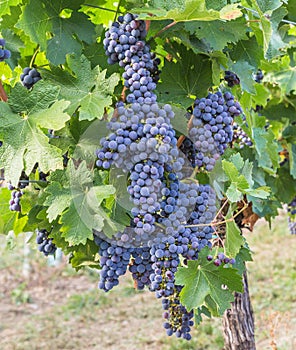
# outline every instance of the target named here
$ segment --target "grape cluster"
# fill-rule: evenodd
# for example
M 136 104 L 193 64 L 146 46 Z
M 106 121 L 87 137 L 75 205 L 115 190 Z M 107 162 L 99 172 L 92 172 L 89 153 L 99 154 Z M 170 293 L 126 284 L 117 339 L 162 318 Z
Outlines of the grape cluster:
M 145 286 L 150 287 L 151 282 L 150 281 L 150 277 L 153 272 L 152 265 L 151 256 L 149 247 L 143 247 L 139 248 L 135 248 L 132 253 L 132 256 L 129 267 L 129 271 L 131 272 L 134 283 L 136 289 L 140 290 L 144 289 Z
M 1 38 L 0 39 L 0 62 L 4 61 L 5 59 L 9 59 L 11 56 L 11 52 L 7 49 L 5 49 L 6 42 L 5 39 Z
M 233 127 L 232 129 L 233 118 L 243 113 L 238 102 L 235 102 L 233 95 L 229 92 L 224 93 L 224 95 L 220 92 L 215 93 L 210 93 L 206 98 L 196 99 L 194 104 L 193 115 L 192 120 L 191 118 L 192 125 L 189 131 L 189 137 L 195 148 L 195 162 L 197 167 L 204 168 L 208 171 L 212 170 L 216 161 L 224 152 L 229 142 L 231 142 L 233 137 Z M 192 154 L 192 144 L 189 145 L 190 154 Z M 186 150 L 185 145 L 183 150 Z
M 113 24 L 105 34 L 105 39 L 103 40 L 104 48 L 110 64 L 118 62 L 121 67 L 124 67 L 125 71 L 123 74 L 124 82 L 124 86 L 128 88 L 130 92 L 126 97 L 127 103 L 132 103 L 136 101 L 141 103 L 146 102 L 156 102 L 156 96 L 152 91 L 156 89 L 156 84 L 159 79 L 160 70 L 158 68 L 160 61 L 154 54 L 150 52 L 150 48 L 143 39 L 146 37 L 146 29 L 145 22 L 141 20 L 137 20 L 137 16 L 129 13 L 124 16 L 119 16 L 117 22 L 113 22 Z
M 10 191 L 12 191 L 11 196 L 11 198 L 9 202 L 9 208 L 12 212 L 13 211 L 21 212 L 21 207 L 20 200 L 23 194 L 23 193 L 21 190 L 17 189 L 13 186 L 11 184 L 7 184 L 9 185 L 7 186 Z
M 296 234 L 296 196 L 288 205 L 288 226 L 291 234 Z
M 226 72 L 225 70 L 225 74 L 224 78 L 227 83 L 229 87 L 234 87 L 232 86 L 238 85 L 240 84 L 240 80 L 236 73 L 232 72 L 227 70 Z
M 28 89 L 32 88 L 32 86 L 40 80 L 42 79 L 40 73 L 36 70 L 38 69 L 34 68 L 27 67 L 23 69 L 23 73 L 20 76 L 21 82 L 25 88 L 26 87 Z
M 209 185 L 199 185 L 193 178 L 187 177 L 187 168 L 192 171 L 192 167 L 205 167 L 207 171 L 212 169 L 217 158 L 222 154 L 233 136 L 232 124 L 233 118 L 241 113 L 241 109 L 230 92 L 210 94 L 205 98 L 195 101 L 189 134 L 179 150 L 175 133 L 171 123 L 174 114 L 169 104 L 160 107 L 153 92 L 159 77 L 159 61 L 145 42 L 146 31 L 145 23 L 132 14 L 127 14 L 118 18 L 106 33 L 103 43 L 109 64 L 117 63 L 124 69 L 123 76 L 125 86 L 129 91 L 126 97 L 126 103 L 118 102 L 112 119 L 108 124 L 109 134 L 100 140 L 100 147 L 96 152 L 97 159 L 96 165 L 103 170 L 108 170 L 113 166 L 125 173 L 128 181 L 127 190 L 133 206 L 129 214 L 131 218 L 130 227 L 116 234 L 110 239 L 94 230 L 94 239 L 99 248 L 100 261 L 101 267 L 99 288 L 108 291 L 119 283 L 119 277 L 129 269 L 137 289 L 147 288 L 155 293 L 156 297 L 162 299 L 165 319 L 164 327 L 169 335 L 191 339 L 190 330 L 193 324 L 193 310 L 187 311 L 180 301 L 180 293 L 183 288 L 175 283 L 175 274 L 182 258 L 182 264 L 198 259 L 199 253 L 205 247 L 212 247 L 211 239 L 214 231 L 211 224 L 216 214 L 216 202 L 215 193 Z
M 188 312 L 185 307 L 181 304 L 180 299 L 180 293 L 182 289 L 182 286 L 177 286 L 175 289 L 173 294 L 169 297 L 162 299 L 162 306 L 164 310 L 163 317 L 165 321 L 163 325 L 166 330 L 168 336 L 175 334 L 179 338 L 183 338 L 187 340 L 192 339 L 190 334 L 191 328 L 194 324 L 193 318 L 194 314 L 193 310 Z
M 38 230 L 37 233 L 36 242 L 38 246 L 38 250 L 44 254 L 46 256 L 55 254 L 57 248 L 52 239 L 48 237 L 49 234 L 47 230 L 45 229 L 41 229 L 43 230 Z
M 230 258 L 224 255 L 226 254 L 222 253 L 218 253 L 216 257 L 211 256 L 213 255 L 208 255 L 207 258 L 208 261 L 213 261 L 214 265 L 217 266 L 217 267 L 222 265 L 223 264 L 227 264 L 234 265 L 236 261 L 235 260 L 234 258 Z
M 261 69 L 258 69 L 258 70 L 254 76 L 254 80 L 258 83 L 261 83 L 262 79 L 263 81 L 264 75 Z
M 235 122 L 233 124 L 233 141 L 237 143 L 241 149 L 246 146 L 251 147 L 253 144 L 252 140 L 250 138 L 240 126 Z
M 100 279 L 98 287 L 106 292 L 110 290 L 115 286 L 119 284 L 119 277 L 125 274 L 130 260 L 131 254 L 130 249 L 118 246 L 115 246 L 97 236 L 94 236 L 95 242 L 99 247 L 100 263 L 101 267 L 100 274 Z

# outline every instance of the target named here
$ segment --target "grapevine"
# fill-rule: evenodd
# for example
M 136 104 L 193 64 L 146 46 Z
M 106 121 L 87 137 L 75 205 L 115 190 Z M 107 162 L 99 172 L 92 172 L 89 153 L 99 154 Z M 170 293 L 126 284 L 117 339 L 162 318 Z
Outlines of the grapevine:
M 91 3 L 51 2 L 50 6 L 43 0 L 26 2 L 15 11 L 15 2 L 8 0 L 0 9 L 0 172 L 1 232 L 11 238 L 11 233 L 35 232 L 33 248 L 57 260 L 61 248 L 76 271 L 86 266 L 99 270 L 98 288 L 107 293 L 117 287 L 123 275 L 130 275 L 135 290 L 148 290 L 159 301 L 159 312 L 163 317 L 164 335 L 191 340 L 193 324 L 199 324 L 205 316 L 225 316 L 231 324 L 229 309 L 246 287 L 246 263 L 252 260 L 247 231 L 252 231 L 259 218 L 265 218 L 272 226 L 282 207 L 287 208 L 288 228 L 295 235 L 295 153 L 295 97 L 294 70 L 295 28 L 293 6 L 286 1 L 251 3 L 246 8 L 239 0 L 227 5 L 204 1 L 192 9 L 192 2 L 184 1 L 179 7 L 175 2 L 137 1 L 137 14 L 132 13 L 130 2 L 105 3 L 98 6 Z M 224 333 L 226 341 L 246 349 L 245 339 L 250 339 L 249 348 L 255 348 L 254 331 L 251 326 L 233 333 L 229 327 Z M 241 309 L 239 313 L 253 320 L 250 314 Z M 245 319 L 235 325 L 245 324 Z

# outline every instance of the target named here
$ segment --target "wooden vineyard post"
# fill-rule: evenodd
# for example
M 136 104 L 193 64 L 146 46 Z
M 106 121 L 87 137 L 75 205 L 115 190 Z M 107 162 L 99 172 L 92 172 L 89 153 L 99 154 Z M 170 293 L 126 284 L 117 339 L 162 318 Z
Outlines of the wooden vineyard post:
M 256 350 L 255 340 L 254 321 L 253 311 L 252 309 L 248 286 L 247 274 L 246 270 L 243 275 L 244 293 L 235 293 L 235 299 L 232 303 L 231 308 L 225 311 L 223 318 L 223 326 L 224 346 L 224 350 Z

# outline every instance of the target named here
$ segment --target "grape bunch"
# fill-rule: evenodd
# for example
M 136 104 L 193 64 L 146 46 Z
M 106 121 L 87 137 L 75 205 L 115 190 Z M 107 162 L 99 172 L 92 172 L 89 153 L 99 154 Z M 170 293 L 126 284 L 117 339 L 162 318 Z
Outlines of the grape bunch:
M 130 249 L 114 245 L 102 239 L 98 236 L 94 236 L 95 242 L 99 247 L 100 263 L 101 267 L 100 274 L 100 279 L 98 287 L 106 292 L 110 290 L 115 286 L 119 284 L 119 277 L 125 274 L 130 261 L 131 253 L 132 249 Z
M 23 69 L 23 72 L 20 77 L 22 85 L 28 89 L 32 88 L 32 86 L 40 80 L 42 79 L 40 73 L 36 70 L 38 69 L 34 68 L 27 67 Z
M 226 254 L 222 253 L 218 253 L 216 257 L 211 256 L 213 255 L 208 255 L 207 258 L 208 261 L 213 261 L 214 265 L 217 266 L 217 267 L 222 265 L 223 264 L 227 264 L 234 265 L 236 261 L 235 260 L 234 258 L 230 258 L 224 255 Z
M 288 205 L 288 226 L 291 234 L 296 234 L 296 196 Z
M 5 39 L 1 38 L 0 39 L 0 62 L 4 61 L 5 59 L 9 59 L 11 56 L 11 52 L 7 49 L 5 49 L 6 42 Z
M 258 83 L 261 83 L 262 79 L 263 81 L 264 75 L 261 69 L 258 69 L 258 70 L 254 76 L 254 80 Z
M 129 267 L 129 271 L 132 275 L 134 282 L 135 288 L 139 290 L 143 290 L 145 286 L 150 287 L 151 284 L 150 277 L 153 272 L 152 265 L 151 256 L 149 247 L 142 247 L 140 248 L 135 248 L 132 253 L 132 256 Z
M 225 70 L 225 74 L 224 79 L 227 83 L 229 87 L 234 87 L 232 86 L 238 85 L 240 84 L 240 80 L 236 73 L 232 72 L 227 70 L 226 72 Z
M 173 294 L 169 297 L 162 299 L 162 306 L 164 310 L 163 317 L 165 321 L 163 325 L 166 330 L 167 335 L 170 336 L 174 334 L 179 338 L 182 338 L 190 341 L 191 337 L 190 332 L 191 328 L 194 324 L 193 318 L 194 314 L 193 310 L 188 312 L 185 307 L 181 304 L 180 299 L 180 293 L 182 289 L 182 286 L 177 286 Z
M 99 248 L 101 270 L 100 275 L 99 288 L 107 292 L 119 283 L 119 277 L 129 271 L 134 281 L 135 288 L 142 289 L 146 287 L 162 300 L 165 320 L 164 327 L 169 335 L 191 339 L 190 332 L 193 322 L 193 310 L 187 311 L 180 301 L 180 293 L 183 288 L 175 283 L 175 274 L 181 261 L 185 266 L 189 260 L 197 260 L 202 249 L 213 246 L 211 242 L 214 231 L 211 224 L 216 214 L 216 199 L 214 190 L 208 185 L 200 185 L 186 173 L 188 168 L 192 172 L 195 166 L 212 170 L 216 160 L 224 151 L 233 136 L 233 118 L 242 112 L 231 93 L 214 93 L 195 101 L 193 115 L 190 120 L 189 134 L 179 149 L 176 135 L 171 122 L 174 115 L 171 105 L 160 106 L 154 93 L 160 72 L 158 68 L 160 61 L 145 42 L 146 32 L 145 22 L 138 19 L 136 15 L 128 14 L 119 17 L 105 33 L 104 48 L 110 64 L 118 63 L 123 69 L 124 86 L 129 90 L 125 102 L 118 102 L 112 119 L 108 124 L 109 134 L 100 140 L 100 147 L 96 152 L 98 168 L 108 171 L 112 166 L 123 171 L 127 179 L 127 189 L 132 205 L 130 216 L 130 225 L 122 232 L 117 232 L 112 238 L 108 238 L 101 232 L 94 231 L 94 239 Z
M 208 171 L 212 170 L 216 161 L 224 152 L 228 144 L 232 141 L 233 135 L 233 129 L 232 124 L 234 118 L 242 113 L 239 103 L 234 101 L 233 95 L 229 92 L 224 93 L 224 96 L 220 91 L 208 94 L 207 98 L 196 99 L 194 104 L 193 115 L 190 121 L 191 125 L 189 132 L 189 137 L 193 145 L 189 144 L 190 157 L 192 158 L 192 146 L 194 146 L 195 161 L 196 167 L 203 168 Z M 184 144 L 183 151 L 186 155 L 186 149 Z
M 21 207 L 20 200 L 23 194 L 23 193 L 20 189 L 16 189 L 15 187 L 10 184 L 7 185 L 9 186 L 7 186 L 10 191 L 12 191 L 11 196 L 11 198 L 9 202 L 9 209 L 12 211 L 21 212 Z
M 140 102 L 156 102 L 156 95 L 151 91 L 155 90 L 159 78 L 160 70 L 157 68 L 161 61 L 155 57 L 155 54 L 150 52 L 150 47 L 146 44 L 144 40 L 146 36 L 146 26 L 144 20 L 138 20 L 136 15 L 128 14 L 118 17 L 118 21 L 113 23 L 109 29 L 105 34 L 105 38 L 103 41 L 105 52 L 108 57 L 108 63 L 113 64 L 118 62 L 121 67 L 124 67 L 125 72 L 123 74 L 124 82 L 124 86 L 128 88 L 130 92 L 126 97 L 127 103 Z
M 252 140 L 250 138 L 245 132 L 242 128 L 243 127 L 239 126 L 235 121 L 233 124 L 233 141 L 237 143 L 241 149 L 246 146 L 251 147 L 253 144 Z
M 57 248 L 52 239 L 48 237 L 49 233 L 46 229 L 39 230 L 38 228 L 37 233 L 36 242 L 38 246 L 38 250 L 41 252 L 46 256 L 55 254 Z

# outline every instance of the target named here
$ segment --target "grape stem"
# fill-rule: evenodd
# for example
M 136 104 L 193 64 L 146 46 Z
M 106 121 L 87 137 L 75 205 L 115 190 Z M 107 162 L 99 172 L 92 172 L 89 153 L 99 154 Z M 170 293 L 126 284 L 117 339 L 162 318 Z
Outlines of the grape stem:
M 241 209 L 235 214 L 230 218 L 225 220 L 221 221 L 215 223 L 214 220 L 210 223 L 204 224 L 186 225 L 185 226 L 186 228 L 195 227 L 215 226 L 219 226 L 225 224 L 225 223 L 234 221 L 234 219 L 244 211 L 248 206 L 247 202 L 246 204 L 245 202 L 244 205 L 242 209 Z
M 119 9 L 121 4 L 121 0 L 119 0 L 118 3 L 117 8 L 115 12 L 114 21 L 115 22 L 119 12 Z
M 31 59 L 29 66 L 31 68 L 33 65 L 37 56 L 37 55 L 39 52 L 40 47 L 39 44 L 38 44 L 34 53 Z
M 157 33 L 153 36 L 153 40 L 154 39 L 164 32 L 165 31 L 169 29 L 178 23 L 179 22 L 174 21 L 173 22 L 169 24 L 163 28 Z

